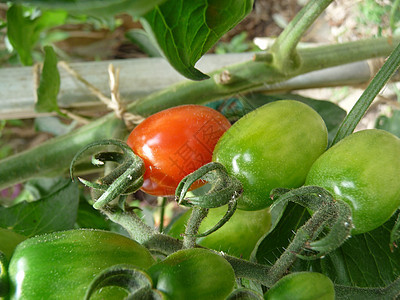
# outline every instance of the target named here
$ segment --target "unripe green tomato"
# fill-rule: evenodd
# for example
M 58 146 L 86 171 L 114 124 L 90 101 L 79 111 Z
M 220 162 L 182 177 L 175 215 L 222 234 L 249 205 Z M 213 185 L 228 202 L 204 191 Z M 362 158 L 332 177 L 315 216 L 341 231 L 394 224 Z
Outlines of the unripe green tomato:
M 221 251 L 234 256 L 249 259 L 251 254 L 259 239 L 270 230 L 271 222 L 271 218 L 269 208 L 257 211 L 252 211 L 236 210 L 232 217 L 221 228 L 207 236 L 203 237 L 197 239 L 197 244 L 217 251 Z M 200 234 L 212 228 L 223 217 L 227 210 L 227 206 L 210 209 L 208 215 L 202 222 L 199 229 Z M 185 232 L 185 226 L 190 216 L 192 210 L 190 209 L 177 220 L 173 224 L 169 230 L 168 235 L 178 238 L 182 238 L 181 234 Z
M 335 299 L 335 295 L 334 286 L 331 280 L 326 276 L 320 273 L 312 272 L 299 272 L 287 275 L 274 284 L 264 295 L 264 299 L 269 300 L 331 300 Z
M 178 251 L 172 254 L 162 261 L 152 266 L 147 270 L 153 280 L 153 287 L 161 292 L 172 300 L 215 300 L 224 299 L 232 292 L 235 282 L 235 277 L 234 272 L 230 264 L 221 256 L 207 249 L 199 248 L 191 248 Z
M 37 236 L 24 241 L 17 246 L 9 264 L 10 291 L 10 299 L 27 299 L 31 300 L 42 299 L 83 299 L 89 285 L 96 275 L 106 268 L 118 264 L 131 264 L 140 268 L 146 269 L 154 263 L 154 259 L 148 250 L 133 240 L 115 233 L 97 230 L 71 230 Z M 105 294 L 101 293 L 91 299 L 120 299 L 125 293 L 120 294 L 119 288 L 110 287 L 104 290 Z
M 265 105 L 247 114 L 226 131 L 215 147 L 212 160 L 221 163 L 226 167 L 229 173 L 241 181 L 243 188 L 243 193 L 238 202 L 238 208 L 245 210 L 257 210 L 265 208 L 271 205 L 272 201 L 269 196 L 272 189 L 280 187 L 285 188 L 295 188 L 303 185 L 308 172 L 314 161 L 327 149 L 327 131 L 324 121 L 317 112 L 307 105 L 297 101 L 289 100 L 279 100 Z
M 351 207 L 354 227 L 352 234 L 364 233 L 380 226 L 388 220 L 400 205 L 400 139 L 388 132 L 376 129 L 357 131 L 342 140 L 327 151 L 313 164 L 307 177 L 306 184 L 320 186 L 331 192 L 335 198 L 345 201 Z

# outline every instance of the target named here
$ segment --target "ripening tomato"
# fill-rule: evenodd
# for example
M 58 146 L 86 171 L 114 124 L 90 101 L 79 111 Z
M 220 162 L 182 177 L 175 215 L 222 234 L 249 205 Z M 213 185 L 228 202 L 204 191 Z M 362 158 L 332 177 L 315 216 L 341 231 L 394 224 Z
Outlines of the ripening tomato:
M 220 113 L 213 109 L 199 105 L 183 105 L 161 111 L 149 117 L 136 127 L 129 136 L 127 143 L 137 155 L 143 159 L 146 169 L 144 176 L 144 183 L 141 189 L 146 193 L 157 196 L 174 195 L 176 188 L 181 180 L 186 176 L 205 164 L 211 162 L 214 148 L 217 142 L 222 135 L 230 126 L 229 121 Z

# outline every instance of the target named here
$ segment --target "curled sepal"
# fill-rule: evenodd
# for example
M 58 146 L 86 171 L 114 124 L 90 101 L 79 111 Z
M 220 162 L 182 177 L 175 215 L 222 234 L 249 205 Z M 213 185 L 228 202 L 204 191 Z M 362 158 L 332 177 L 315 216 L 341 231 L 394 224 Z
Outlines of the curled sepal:
M 282 204 L 291 201 L 307 208 L 313 212 L 309 222 L 297 231 L 308 236 L 308 239 L 302 248 L 309 251 L 304 255 L 298 252 L 297 257 L 304 259 L 316 259 L 322 257 L 332 251 L 341 246 L 350 236 L 351 231 L 353 227 L 351 208 L 347 203 L 339 200 L 335 200 L 331 194 L 326 190 L 317 186 L 306 186 L 290 190 L 286 192 L 282 189 L 271 191 L 275 201 L 271 208 L 271 214 L 277 206 L 279 208 Z M 327 228 L 328 234 L 318 240 L 317 239 Z
M 122 288 L 130 294 L 126 299 L 162 299 L 160 294 L 152 290 L 152 280 L 148 274 L 134 266 L 122 264 L 120 265 L 115 265 L 104 270 L 95 277 L 89 286 L 85 295 L 85 300 L 90 300 L 91 296 L 97 291 L 105 287 L 116 286 Z
M 263 295 L 261 295 L 258 293 L 250 289 L 244 288 L 240 288 L 235 290 L 225 299 L 228 300 L 262 300 L 264 299 Z
M 191 207 L 196 206 L 204 208 L 214 208 L 222 206 L 230 202 L 233 198 L 238 199 L 242 193 L 242 185 L 240 181 L 233 177 L 228 175 L 226 168 L 222 164 L 215 162 L 211 162 L 201 167 L 192 173 L 183 178 L 176 189 L 175 198 L 178 204 Z M 212 187 L 204 194 L 185 198 L 186 195 L 193 183 L 199 180 L 207 181 Z
M 143 185 L 143 176 L 145 169 L 142 159 L 135 154 L 128 145 L 121 141 L 117 140 L 103 140 L 89 144 L 78 152 L 73 159 L 70 166 L 70 172 L 71 178 L 74 178 L 74 172 L 75 166 L 78 160 L 85 155 L 92 154 L 92 163 L 97 166 L 103 166 L 107 161 L 117 163 L 120 165 L 111 171 L 111 172 L 94 183 L 79 177 L 80 182 L 96 190 L 104 191 L 94 204 L 93 207 L 99 209 L 103 207 L 120 195 L 131 193 L 136 191 Z M 105 146 L 116 146 L 122 150 L 122 153 L 113 151 L 96 153 L 97 148 L 104 147 Z
M 4 297 L 8 294 L 9 290 L 9 286 L 8 271 L 8 261 L 4 253 L 0 251 L 0 297 Z
M 227 211 L 223 217 L 219 220 L 217 224 L 210 229 L 206 231 L 203 233 L 199 233 L 195 235 L 193 236 L 197 238 L 200 237 L 204 237 L 209 235 L 217 230 L 223 226 L 233 215 L 236 210 L 237 206 L 237 200 L 234 196 L 231 201 L 228 202 L 228 207 Z
M 394 248 L 397 248 L 397 242 L 400 238 L 400 211 L 394 225 L 391 231 L 390 238 L 390 246 L 392 253 L 394 250 Z
M 350 236 L 351 229 L 353 228 L 351 213 L 351 209 L 348 204 L 340 200 L 336 200 L 334 204 L 337 212 L 335 219 L 334 217 L 333 225 L 330 226 L 330 230 L 328 234 L 324 237 L 318 240 L 311 242 L 308 248 L 315 251 L 317 251 L 320 253 L 316 257 L 321 257 L 330 252 L 341 246 Z

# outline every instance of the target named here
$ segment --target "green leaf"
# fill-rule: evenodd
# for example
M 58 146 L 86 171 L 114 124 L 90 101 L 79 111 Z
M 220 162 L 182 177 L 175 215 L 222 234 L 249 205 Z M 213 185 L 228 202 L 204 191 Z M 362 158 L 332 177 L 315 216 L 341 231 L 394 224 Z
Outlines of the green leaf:
M 39 86 L 37 90 L 37 101 L 35 105 L 35 111 L 40 112 L 60 112 L 57 102 L 57 96 L 59 92 L 60 86 L 60 77 L 59 72 L 57 66 L 57 58 L 55 52 L 51 46 L 44 47 L 45 53 L 45 58 L 44 62 Z
M 163 54 L 173 67 L 183 75 L 190 79 L 197 80 L 202 80 L 209 77 L 194 67 L 196 62 L 228 31 L 241 21 L 251 10 L 253 5 L 253 0 L 206 0 L 196 1 L 174 0 L 169 0 L 164 3 L 145 15 L 142 21 L 143 26 L 155 41 Z
M 87 228 L 107 230 L 111 230 L 111 221 L 105 219 L 105 217 L 99 213 L 99 211 L 93 208 L 85 199 L 81 199 L 79 206 L 77 217 L 77 228 Z
M 33 202 L 22 202 L 10 207 L 0 207 L 0 227 L 9 229 L 26 236 L 31 236 L 44 233 L 62 230 L 73 229 L 76 220 L 79 198 L 77 184 L 73 183 L 67 179 L 60 188 L 47 196 Z
M 81 15 L 87 15 L 95 17 L 102 17 L 113 16 L 116 14 L 125 12 L 137 17 L 146 13 L 165 0 L 60 0 L 18 0 L 14 2 L 35 6 L 44 9 L 51 9 L 64 10 L 72 14 Z
M 27 65 L 32 65 L 33 61 L 31 53 L 31 50 L 36 41 L 35 39 L 36 37 L 34 33 L 35 21 L 30 19 L 31 18 L 24 17 L 24 11 L 22 6 L 14 5 L 8 9 L 7 14 L 7 34 L 9 41 L 13 47 L 18 53 L 22 64 Z
M 56 26 L 64 24 L 67 16 L 67 13 L 63 11 L 46 11 L 41 13 L 35 10 L 29 10 L 19 5 L 12 5 L 7 12 L 7 35 L 10 42 L 14 49 L 17 51 L 21 61 L 25 65 L 33 65 L 33 60 L 31 52 L 36 43 L 38 42 L 40 34 L 43 30 Z
M 144 30 L 138 29 L 133 29 L 126 32 L 125 37 L 130 41 L 135 44 L 139 46 L 142 51 L 143 51 L 151 57 L 159 57 L 161 56 L 159 51 L 152 41 L 150 39 L 148 35 Z

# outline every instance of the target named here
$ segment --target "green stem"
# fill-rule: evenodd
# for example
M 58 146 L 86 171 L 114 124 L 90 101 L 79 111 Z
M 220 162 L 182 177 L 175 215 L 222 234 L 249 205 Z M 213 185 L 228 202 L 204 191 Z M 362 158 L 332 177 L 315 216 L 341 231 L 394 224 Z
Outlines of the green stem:
M 287 271 L 297 258 L 298 254 L 302 253 L 309 241 L 315 237 L 315 234 L 320 232 L 320 227 L 325 223 L 327 216 L 328 211 L 324 210 L 317 210 L 313 215 L 296 233 L 294 238 L 288 247 L 280 257 L 270 269 L 267 276 L 269 281 L 273 283 L 278 281 Z
M 199 207 L 198 206 L 194 206 L 190 217 L 186 226 L 186 228 L 183 243 L 183 247 L 184 249 L 193 248 L 196 246 L 196 236 L 197 234 L 202 221 L 207 215 L 208 213 L 208 209 Z
M 159 234 L 153 228 L 145 224 L 137 215 L 137 214 L 132 211 L 123 211 L 119 209 L 113 209 L 106 207 L 100 210 L 112 221 L 122 226 L 130 235 L 134 240 L 141 244 L 144 244 L 150 240 L 156 235 Z
M 163 197 L 161 201 L 160 214 L 160 219 L 159 232 L 162 233 L 164 229 L 164 221 L 165 211 L 167 199 L 166 197 Z
M 398 36 L 391 39 L 385 38 L 376 38 L 355 42 L 299 50 L 299 54 L 302 61 L 301 67 L 288 76 L 279 72 L 265 61 L 255 60 L 229 66 L 211 73 L 212 78 L 202 81 L 184 81 L 170 86 L 162 91 L 152 94 L 147 97 L 130 104 L 128 108 L 130 112 L 147 116 L 166 108 L 184 104 L 199 104 L 241 93 L 270 84 L 274 84 L 298 75 L 309 72 L 361 60 L 388 55 L 394 48 L 393 43 L 400 41 Z M 79 150 L 93 141 L 115 137 L 116 131 L 120 137 L 126 132 L 123 122 L 115 118 L 114 114 L 108 114 L 100 119 L 69 134 L 52 139 L 35 148 L 10 157 L 0 161 L 0 190 L 14 184 L 36 177 L 60 174 L 67 170 L 72 159 Z M 230 83 L 220 84 L 213 78 L 225 71 L 232 74 Z
M 298 64 L 296 65 L 298 59 L 296 51 L 296 47 L 302 37 L 307 30 L 315 21 L 319 16 L 333 0 L 310 0 L 300 11 L 279 36 L 271 48 L 271 52 L 273 53 L 275 60 L 275 64 L 281 72 L 287 72 L 296 68 Z
M 246 260 L 241 259 L 231 256 L 223 254 L 223 257 L 230 263 L 233 268 L 235 272 L 235 276 L 241 278 L 246 278 L 257 282 L 267 287 L 271 287 L 275 283 L 271 281 L 268 276 L 268 273 L 270 269 L 268 266 L 250 262 Z
M 344 138 L 352 133 L 370 106 L 377 95 L 400 65 L 400 45 L 399 43 L 395 49 L 378 72 L 351 110 L 342 123 L 335 137 L 332 142 L 331 146 L 335 144 Z

